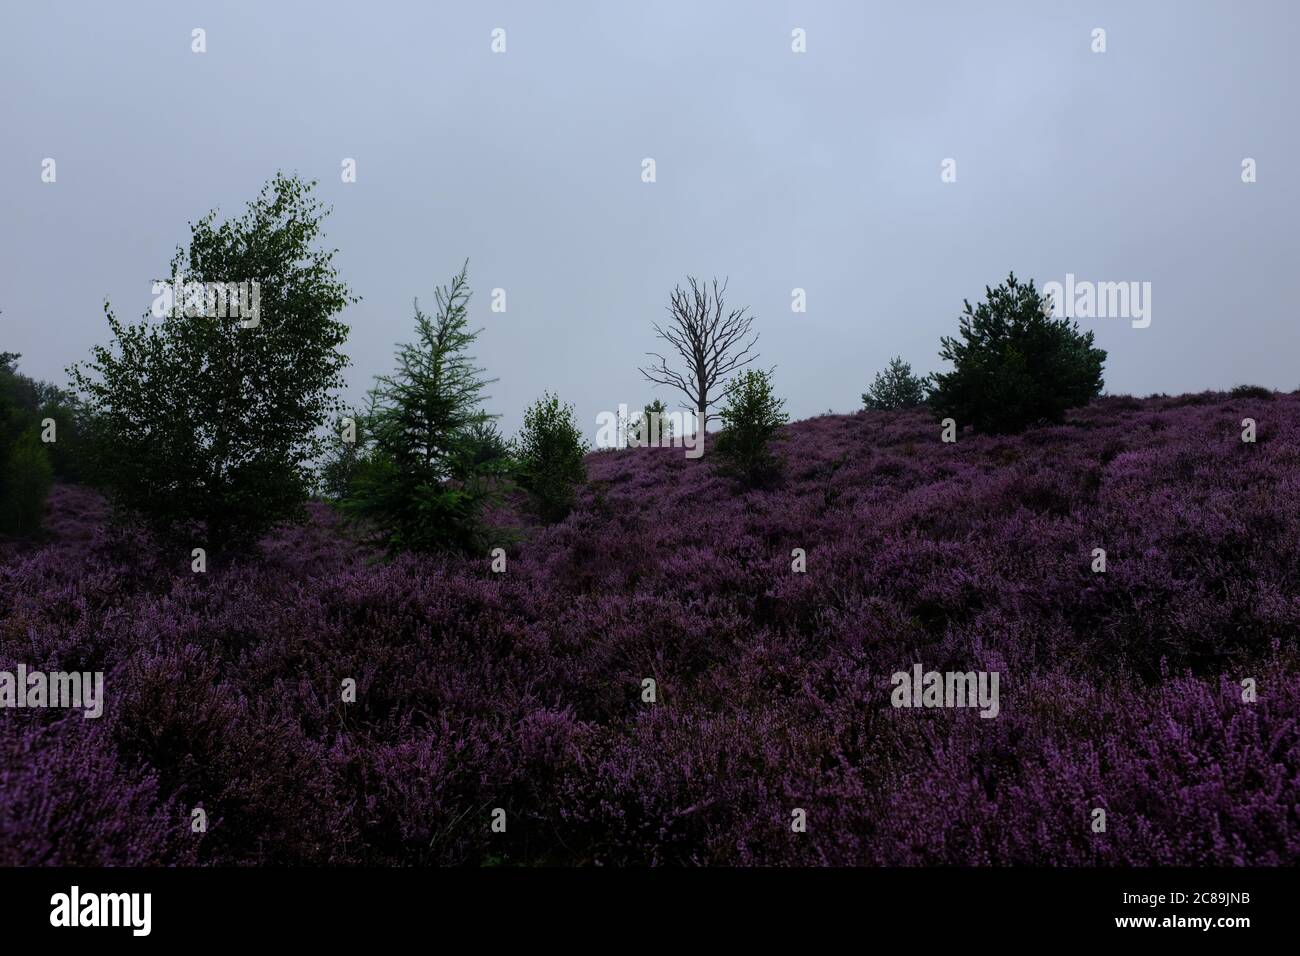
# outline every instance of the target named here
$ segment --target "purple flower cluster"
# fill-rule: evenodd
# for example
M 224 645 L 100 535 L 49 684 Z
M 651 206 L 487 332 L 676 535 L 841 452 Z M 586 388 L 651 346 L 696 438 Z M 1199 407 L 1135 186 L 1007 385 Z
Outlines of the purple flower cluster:
M 189 553 L 163 554 L 107 530 L 104 503 L 85 488 L 56 487 L 44 544 L 0 546 L 0 666 L 106 672 L 102 719 L 52 709 L 0 710 L 0 864 L 1296 864 L 1300 855 L 1300 394 L 1267 400 L 1208 394 L 1175 398 L 1103 398 L 1058 426 L 942 444 L 939 427 L 920 411 L 829 416 L 789 425 L 775 449 L 786 465 L 778 486 L 746 493 L 676 448 L 594 453 L 576 511 L 557 526 L 527 527 L 498 574 L 488 556 L 380 559 L 351 543 L 324 506 L 313 506 L 310 524 L 271 535 L 257 558 L 194 575 Z M 919 662 L 928 669 L 999 672 L 1002 704 L 995 720 L 964 709 L 894 709 L 889 678 Z M 1241 441 L 1242 418 L 1258 420 L 1257 441 Z M 205 810 L 207 832 L 192 832 L 193 809 Z M 795 548 L 806 553 L 806 573 L 791 570 Z M 1106 549 L 1106 572 L 1093 571 L 1095 548 Z M 494 809 L 505 810 L 506 832 L 492 831 Z M 805 810 L 806 832 L 792 828 L 793 810 Z M 357 682 L 355 703 L 340 693 L 347 678 Z

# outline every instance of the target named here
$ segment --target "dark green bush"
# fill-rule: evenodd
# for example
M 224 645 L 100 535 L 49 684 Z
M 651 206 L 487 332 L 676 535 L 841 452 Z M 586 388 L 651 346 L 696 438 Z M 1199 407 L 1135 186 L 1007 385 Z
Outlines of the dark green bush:
M 865 408 L 872 410 L 893 410 L 917 407 L 925 403 L 926 380 L 913 374 L 910 364 L 895 356 L 884 371 L 878 373 L 862 398 Z
M 495 422 L 486 420 L 474 422 L 467 430 L 466 439 L 467 455 L 471 466 L 491 470 L 498 470 L 504 475 L 512 469 L 510 442 L 501 432 Z
M 725 428 L 714 441 L 714 453 L 723 472 L 752 487 L 769 483 L 780 474 L 780 461 L 770 451 L 770 443 L 782 425 L 789 420 L 783 409 L 784 401 L 776 398 L 773 392 L 770 372 L 748 370 L 738 375 L 727 387 L 726 403 L 719 416 Z
M 91 427 L 84 409 L 79 406 L 71 396 L 62 396 L 60 400 L 48 402 L 36 413 L 44 433 L 48 422 L 55 439 L 45 445 L 56 478 L 64 481 L 94 483 L 95 476 L 89 465 L 87 447 L 87 432 Z
M 560 521 L 572 511 L 577 489 L 586 479 L 585 455 L 588 447 L 576 423 L 573 406 L 561 404 L 557 396 L 547 393 L 525 412 L 523 427 L 515 442 L 515 454 L 519 484 L 531 493 L 538 515 L 546 522 Z
M 1265 400 L 1274 400 L 1276 397 L 1273 391 L 1264 387 L 1251 385 L 1238 385 L 1231 389 L 1230 394 L 1233 398 L 1247 398 Z
M 335 422 L 328 447 L 320 466 L 317 485 L 317 490 L 321 497 L 334 502 L 342 501 L 352 495 L 357 477 L 363 464 L 364 452 L 363 417 L 355 412 L 348 416 L 340 416 Z
M 1009 434 L 1039 423 L 1060 423 L 1068 409 L 1084 405 L 1102 392 L 1102 370 L 1107 353 L 1093 346 L 1093 332 L 1082 333 L 1071 319 L 1051 317 L 1050 304 L 1031 284 L 1020 284 L 1013 274 L 996 289 L 986 287 L 986 300 L 974 308 L 966 301 L 958 338 L 943 337 L 940 357 L 954 365 L 953 372 L 935 374 L 928 401 L 938 419 L 952 417 L 960 428 L 970 424 L 978 431 Z
M 664 443 L 673 437 L 671 420 L 666 417 L 669 410 L 661 400 L 657 399 L 645 406 L 639 415 L 633 414 L 628 426 L 628 443 L 635 445 L 648 442 L 657 435 L 659 442 Z
M 20 354 L 1 352 L 0 357 L 0 462 L 4 461 L 8 451 L 18 436 L 28 429 L 38 429 L 56 479 L 74 482 L 87 480 L 85 440 L 87 414 L 73 396 L 51 384 L 35 380 L 18 372 L 16 367 Z
M 53 481 L 54 472 L 49 456 L 36 428 L 29 428 L 12 444 L 5 461 L 0 496 L 0 527 L 8 534 L 29 535 L 39 530 L 42 524 L 46 504 Z

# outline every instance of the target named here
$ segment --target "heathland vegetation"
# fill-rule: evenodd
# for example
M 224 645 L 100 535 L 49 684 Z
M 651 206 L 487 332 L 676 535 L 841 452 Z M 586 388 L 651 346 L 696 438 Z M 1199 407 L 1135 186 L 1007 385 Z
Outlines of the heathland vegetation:
M 758 369 L 753 315 L 726 303 L 727 283 L 692 279 L 669 295 L 669 322 L 652 330 L 673 348 L 641 372 L 718 429 L 699 460 L 664 446 L 591 453 L 570 404 L 547 392 L 526 411 L 519 435 L 503 436 L 486 410 L 490 371 L 476 364 L 467 265 L 436 291 L 432 315 L 415 306 L 412 335 L 357 410 L 341 403 L 347 328 L 339 316 L 354 297 L 320 242 L 324 214 L 307 183 L 278 175 L 237 221 L 199 220 L 171 267 L 196 283 L 258 282 L 257 322 L 216 321 L 181 309 L 129 325 L 108 314 L 110 341 L 72 368 L 69 390 L 25 378 L 11 352 L 0 356 L 0 673 L 20 665 L 106 673 L 102 719 L 31 708 L 0 719 L 0 864 L 490 863 L 1275 864 L 1300 860 L 1300 688 L 1295 679 L 1300 628 L 1300 396 L 1259 389 L 1144 399 L 1102 395 L 1105 352 L 1014 274 L 970 305 L 937 352 L 948 368 L 922 377 L 898 357 L 865 386 L 862 411 L 789 423 L 774 371 Z M 892 708 L 890 675 L 915 665 L 1001 674 L 998 716 Z M 668 408 L 658 399 L 626 424 L 636 437 L 663 434 Z

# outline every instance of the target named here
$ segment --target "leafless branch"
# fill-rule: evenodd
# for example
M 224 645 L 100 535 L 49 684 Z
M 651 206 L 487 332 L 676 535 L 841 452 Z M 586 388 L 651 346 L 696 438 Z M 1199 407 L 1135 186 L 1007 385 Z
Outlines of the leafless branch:
M 688 288 L 676 287 L 671 295 L 668 310 L 672 318 L 667 327 L 654 324 L 655 335 L 671 345 L 684 364 L 683 371 L 675 371 L 663 354 L 648 352 L 658 362 L 639 370 L 651 382 L 675 388 L 686 397 L 681 406 L 698 413 L 702 427 L 715 416 L 708 411 L 721 396 L 726 377 L 756 359 L 758 355 L 753 350 L 759 335 L 752 331 L 753 318 L 746 307 L 729 310 L 725 307 L 726 279 L 720 284 L 715 277 L 710 284 L 688 276 Z

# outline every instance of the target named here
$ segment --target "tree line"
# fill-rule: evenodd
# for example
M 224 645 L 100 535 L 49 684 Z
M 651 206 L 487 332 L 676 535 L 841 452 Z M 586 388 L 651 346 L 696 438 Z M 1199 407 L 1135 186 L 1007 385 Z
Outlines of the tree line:
M 518 489 L 543 523 L 564 520 L 585 480 L 587 446 L 571 406 L 547 392 L 525 412 L 520 433 L 506 439 L 485 407 L 491 380 L 471 355 L 480 330 L 470 327 L 468 262 L 436 294 L 432 315 L 414 303 L 414 336 L 396 349 L 394 371 L 376 378 L 360 408 L 346 408 L 338 396 L 349 360 L 342 350 L 349 330 L 338 315 L 357 298 L 337 273 L 333 251 L 320 243 L 326 211 L 312 193 L 315 184 L 277 173 L 239 218 L 219 223 L 214 212 L 191 224 L 188 245 L 175 250 L 169 273 L 188 281 L 174 292 L 186 305 L 129 324 L 104 305 L 111 340 L 68 369 L 72 388 L 66 391 L 17 374 L 17 354 L 0 353 L 0 524 L 8 534 L 36 531 L 52 479 L 85 480 L 106 491 L 116 519 L 146 529 L 160 542 L 200 546 L 215 554 L 239 554 L 277 525 L 302 519 L 313 495 L 331 501 L 365 539 L 390 551 L 479 551 L 502 537 L 484 521 L 489 504 Z M 920 379 L 901 358 L 890 362 L 862 396 L 867 409 L 928 408 L 980 431 L 1008 432 L 1060 417 L 1100 393 L 1105 355 L 1071 320 L 1051 318 L 1050 302 L 1012 275 L 974 308 L 967 301 L 956 336 L 942 338 L 940 355 L 954 370 Z M 753 369 L 758 338 L 749 309 L 727 306 L 727 283 L 689 278 L 669 296 L 669 320 L 653 330 L 668 347 L 640 372 L 647 381 L 677 391 L 701 429 L 720 421 L 709 458 L 720 473 L 748 488 L 778 481 L 782 467 L 772 445 L 788 418 L 774 388 L 774 369 Z M 249 279 L 259 284 L 261 321 L 256 324 L 203 319 L 205 286 Z M 657 399 L 629 424 L 634 435 L 656 434 L 666 406 Z

